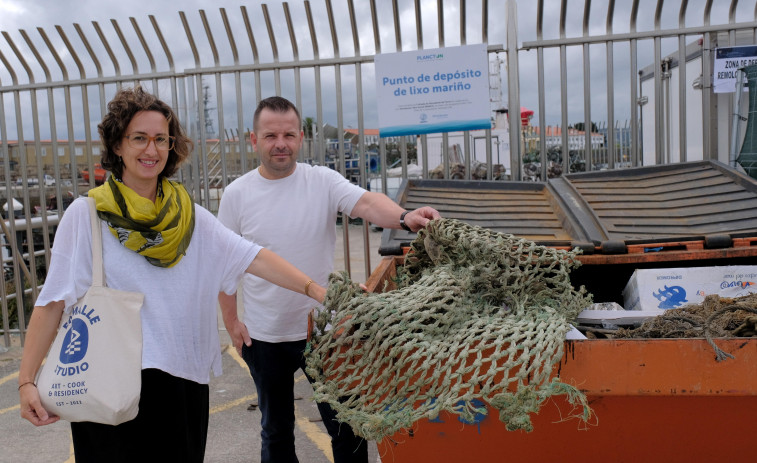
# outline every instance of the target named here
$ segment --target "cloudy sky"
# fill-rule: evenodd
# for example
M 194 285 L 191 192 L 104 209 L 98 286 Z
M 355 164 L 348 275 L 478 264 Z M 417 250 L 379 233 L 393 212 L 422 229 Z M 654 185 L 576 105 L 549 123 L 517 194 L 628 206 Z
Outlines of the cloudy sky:
M 141 73 L 151 69 L 129 18 L 134 18 L 156 58 L 158 71 L 165 70 L 165 57 L 148 18 L 153 15 L 171 50 L 177 71 L 196 67 L 178 10 L 183 11 L 196 40 L 202 66 L 212 66 L 214 61 L 199 10 L 204 10 L 219 49 L 221 65 L 233 64 L 219 8 L 224 8 L 237 43 L 240 63 L 250 63 L 252 57 L 240 11 L 241 5 L 246 8 L 258 45 L 261 62 L 270 62 L 272 56 L 261 5 L 267 3 L 283 61 L 292 60 L 292 54 L 281 1 L 277 0 L 221 1 L 184 0 L 180 2 L 161 0 L 0 0 L 0 28 L 8 37 L 0 37 L 0 51 L 14 68 L 21 83 L 28 81 L 24 67 L 16 58 L 8 39 L 14 43 L 27 60 L 37 82 L 44 81 L 46 72 L 50 72 L 53 80 L 60 80 L 61 72 L 37 28 L 42 28 L 62 57 L 71 78 L 78 78 L 77 65 L 69 56 L 55 26 L 59 26 L 82 55 L 86 72 L 90 78 L 95 71 L 83 48 L 73 23 L 79 24 L 101 60 L 105 75 L 112 75 L 115 70 L 102 46 L 92 22 L 97 22 L 112 47 L 122 74 L 129 75 L 133 67 L 119 42 L 119 37 L 111 20 L 115 19 L 128 43 L 132 45 Z M 603 120 L 607 109 L 606 87 L 607 51 L 605 45 L 592 45 L 589 52 L 591 57 L 592 119 Z M 628 73 L 629 45 L 621 41 L 613 48 L 613 60 L 616 118 L 622 120 L 628 114 L 630 77 Z M 583 121 L 583 52 L 580 46 L 568 50 L 569 123 Z M 557 50 L 546 50 L 545 55 L 547 105 L 545 112 L 548 124 L 560 123 L 559 56 Z M 536 52 L 519 53 L 520 67 L 521 105 L 537 111 L 533 120 L 538 121 L 538 91 L 536 85 Z M 301 60 L 313 59 L 313 49 L 301 0 L 290 0 L 288 4 L 295 25 Z M 354 56 L 346 0 L 330 0 L 334 11 L 341 56 Z M 311 0 L 321 58 L 334 56 L 324 0 Z M 519 43 L 535 40 L 536 0 L 517 0 Z M 415 31 L 414 0 L 398 0 L 403 49 L 410 50 L 418 47 Z M 376 0 L 379 12 L 382 52 L 396 52 L 395 38 L 391 20 L 392 0 Z M 438 0 L 422 0 L 424 48 L 435 48 L 439 42 L 436 12 Z M 489 44 L 505 44 L 505 0 L 489 0 L 491 14 L 489 18 Z M 355 0 L 362 55 L 376 53 L 366 0 Z M 460 0 L 444 0 L 446 46 L 459 45 Z M 468 0 L 466 14 L 468 43 L 480 43 L 481 0 Z M 609 0 L 595 0 L 591 2 L 590 33 L 599 36 L 606 32 Z M 348 100 L 355 94 L 349 69 L 344 69 L 344 127 L 357 127 L 355 103 Z M 558 38 L 560 0 L 545 0 L 544 38 Z M 583 10 L 586 0 L 568 0 L 567 36 L 581 35 Z M 654 29 L 654 13 L 659 0 L 640 0 L 637 30 Z M 616 33 L 629 32 L 628 11 L 631 1 L 615 1 L 613 29 Z M 662 29 L 677 28 L 681 0 L 666 0 L 662 13 Z M 707 0 L 688 0 L 686 25 L 703 25 L 702 9 Z M 727 23 L 730 0 L 714 0 L 711 24 Z M 740 0 L 737 11 L 738 21 L 754 21 L 754 0 Z M 639 42 L 639 69 L 650 63 L 653 55 L 652 40 Z M 327 89 L 324 94 L 324 120 L 335 125 L 333 92 Z M 24 30 L 46 61 L 49 70 L 41 69 L 19 30 Z M 367 102 L 373 101 L 372 67 L 366 66 L 362 78 Z M 305 104 L 311 98 L 313 74 L 302 74 Z M 270 94 L 275 91 L 271 72 L 261 78 L 262 93 Z M 366 104 L 366 127 L 376 127 L 375 105 Z M 282 87 L 285 94 L 293 92 L 288 73 L 282 73 Z M 233 78 L 221 77 L 222 87 L 231 89 L 222 99 L 233 95 Z M 236 119 L 236 108 L 222 102 L 225 118 Z M 7 86 L 12 78 L 0 62 L 0 83 Z M 664 39 L 663 54 L 674 51 L 678 40 Z M 323 68 L 322 80 L 327 83 L 334 79 L 333 70 Z M 215 84 L 211 83 L 209 93 L 215 98 Z M 506 80 L 502 89 L 506 106 Z

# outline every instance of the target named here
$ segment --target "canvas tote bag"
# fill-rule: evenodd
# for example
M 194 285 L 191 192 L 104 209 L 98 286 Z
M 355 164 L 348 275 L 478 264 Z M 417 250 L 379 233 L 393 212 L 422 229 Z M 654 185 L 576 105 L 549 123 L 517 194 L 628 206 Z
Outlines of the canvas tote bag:
M 140 313 L 144 298 L 143 294 L 112 289 L 105 286 L 102 252 L 102 238 L 100 221 L 97 215 L 94 200 L 88 197 L 92 230 L 93 280 L 92 285 L 84 296 L 75 303 L 71 310 L 64 312 L 56 337 L 38 374 L 37 384 L 42 404 L 46 410 L 70 422 L 87 421 L 114 425 L 134 419 L 137 415 L 141 386 L 141 363 L 142 341 Z

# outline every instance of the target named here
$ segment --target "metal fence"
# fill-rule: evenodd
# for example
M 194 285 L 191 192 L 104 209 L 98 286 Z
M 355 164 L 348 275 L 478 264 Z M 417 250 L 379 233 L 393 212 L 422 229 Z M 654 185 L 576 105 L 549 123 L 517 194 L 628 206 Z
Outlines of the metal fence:
M 451 177 L 450 145 L 470 178 L 475 162 L 486 166 L 486 179 L 505 177 L 494 173 L 498 162 L 506 163 L 511 180 L 527 179 L 536 166 L 536 178 L 547 179 L 551 147 L 570 154 L 570 134 L 578 125 L 599 130 L 582 130 L 583 146 L 594 147 L 593 134 L 600 133 L 603 146 L 558 157 L 564 173 L 580 167 L 586 170 L 692 160 L 691 151 L 701 158 L 724 158 L 719 148 L 728 142 L 732 120 L 725 108 L 734 108 L 732 96 L 712 94 L 712 54 L 715 47 L 756 42 L 755 5 L 732 0 L 599 2 L 562 0 L 558 2 L 502 1 L 336 0 L 312 0 L 294 4 L 273 2 L 255 9 L 179 12 L 173 16 L 115 19 L 108 24 L 94 22 L 47 30 L 3 32 L 0 42 L 0 202 L 8 205 L 3 226 L 2 332 L 7 346 L 15 335 L 23 342 L 26 322 L 47 268 L 56 224 L 67 203 L 96 185 L 99 150 L 96 127 L 117 87 L 141 84 L 173 106 L 196 144 L 190 160 L 178 174 L 198 202 L 213 211 L 226 184 L 258 165 L 249 141 L 252 113 L 258 100 L 277 93 L 292 100 L 306 120 L 307 141 L 300 160 L 331 166 L 366 188 L 376 179 L 386 193 L 388 164 L 396 157 L 401 179 L 407 177 L 416 151 L 424 178 L 429 176 L 429 137 L 421 135 L 413 145 L 403 140 L 369 139 L 377 123 L 373 61 L 376 54 L 486 43 L 491 60 L 491 109 L 509 108 L 511 117 L 499 119 L 498 131 L 441 135 L 441 176 Z M 516 111 L 523 103 L 537 114 L 525 127 Z M 557 143 L 548 143 L 549 126 L 562 126 Z M 371 273 L 370 250 L 365 246 L 365 275 Z M 345 256 L 349 256 L 348 227 L 344 227 Z M 536 156 L 526 171 L 523 155 Z M 498 148 L 507 144 L 510 150 L 503 155 Z

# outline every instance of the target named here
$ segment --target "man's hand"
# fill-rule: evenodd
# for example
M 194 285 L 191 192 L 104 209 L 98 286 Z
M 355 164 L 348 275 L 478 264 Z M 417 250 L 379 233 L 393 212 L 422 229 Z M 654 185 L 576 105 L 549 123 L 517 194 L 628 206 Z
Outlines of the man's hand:
M 233 344 L 240 356 L 241 354 L 242 343 L 251 346 L 251 339 L 247 329 L 243 322 L 239 320 L 237 313 L 237 303 L 236 294 L 230 295 L 223 292 L 219 292 L 218 299 L 221 310 L 223 322 Z
M 425 227 L 431 220 L 441 218 L 440 212 L 429 206 L 425 206 L 408 212 L 403 219 L 405 223 L 414 233 Z
M 247 347 L 251 346 L 251 339 L 245 324 L 242 321 L 238 320 L 225 325 L 233 345 L 237 351 L 237 352 L 241 357 L 242 346 L 243 342 Z

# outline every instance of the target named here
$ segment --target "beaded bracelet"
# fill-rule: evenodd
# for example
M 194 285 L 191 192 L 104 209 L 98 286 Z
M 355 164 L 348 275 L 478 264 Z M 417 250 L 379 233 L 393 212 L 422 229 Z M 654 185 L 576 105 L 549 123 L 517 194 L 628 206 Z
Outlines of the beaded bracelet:
M 35 382 L 31 381 L 28 381 L 23 383 L 18 386 L 18 390 L 20 391 L 21 387 L 25 386 L 26 385 L 31 384 L 37 387 Z

